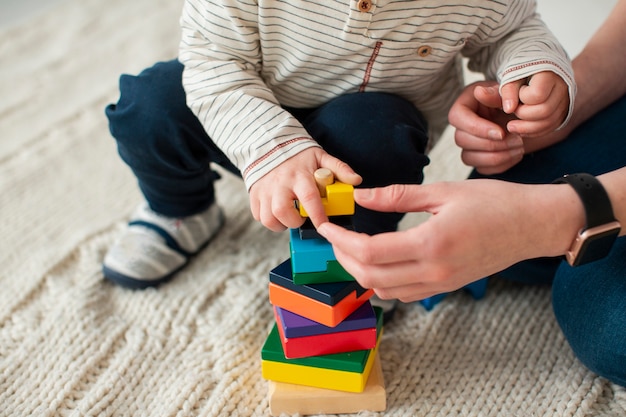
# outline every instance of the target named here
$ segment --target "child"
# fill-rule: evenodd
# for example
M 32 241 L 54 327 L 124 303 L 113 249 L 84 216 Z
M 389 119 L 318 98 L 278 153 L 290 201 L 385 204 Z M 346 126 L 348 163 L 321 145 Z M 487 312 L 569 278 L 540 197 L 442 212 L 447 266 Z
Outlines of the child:
M 342 182 L 369 187 L 401 183 L 422 183 L 428 152 L 447 124 L 447 111 L 463 87 L 461 57 L 469 57 L 469 68 L 499 81 L 505 111 L 525 121 L 530 135 L 558 128 L 568 121 L 575 93 L 572 68 L 564 51 L 536 14 L 534 0 L 407 1 L 373 0 L 287 2 L 283 1 L 186 0 L 183 11 L 180 61 L 162 62 L 134 77 L 120 77 L 120 102 L 107 108 L 111 131 L 118 143 L 120 155 L 134 172 L 147 202 L 138 209 L 125 233 L 104 258 L 104 276 L 118 284 L 135 288 L 154 286 L 169 279 L 215 235 L 224 220 L 215 200 L 213 185 L 216 175 L 208 166 L 212 161 L 243 177 L 248 190 L 253 217 L 273 231 L 301 226 L 303 220 L 294 208 L 293 200 L 300 200 L 316 225 L 326 220 L 313 177 L 316 168 L 329 167 Z M 395 230 L 403 214 L 374 212 L 358 207 L 355 216 L 355 229 L 370 234 Z M 507 143 L 513 158 L 521 157 L 524 148 L 520 140 Z

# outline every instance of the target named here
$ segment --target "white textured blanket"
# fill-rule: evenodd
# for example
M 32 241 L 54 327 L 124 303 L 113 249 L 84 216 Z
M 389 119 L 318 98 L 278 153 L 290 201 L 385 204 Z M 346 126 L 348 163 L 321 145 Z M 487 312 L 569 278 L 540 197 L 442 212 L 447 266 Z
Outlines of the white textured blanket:
M 117 156 L 102 109 L 117 98 L 117 78 L 121 72 L 135 73 L 156 61 L 170 59 L 177 53 L 180 0 L 69 0 L 34 21 L 0 33 L 0 313 L 0 416 L 184 416 L 269 415 L 266 383 L 261 377 L 260 350 L 273 319 L 267 296 L 268 271 L 288 257 L 288 236 L 269 232 L 251 219 L 242 182 L 228 175 L 219 183 L 219 201 L 227 213 L 227 225 L 217 238 L 175 281 L 156 290 L 133 292 L 105 283 L 99 268 L 102 258 L 140 198 L 133 176 Z M 452 294 L 430 313 L 417 304 L 403 305 L 394 322 L 387 327 L 380 350 L 388 395 L 387 416 L 626 416 L 626 391 L 591 373 L 576 360 L 562 336 L 551 311 L 549 288 L 525 287 L 493 281 L 485 299 L 477 302 L 464 293 Z M 434 150 L 429 180 L 463 178 L 466 173 L 449 141 Z

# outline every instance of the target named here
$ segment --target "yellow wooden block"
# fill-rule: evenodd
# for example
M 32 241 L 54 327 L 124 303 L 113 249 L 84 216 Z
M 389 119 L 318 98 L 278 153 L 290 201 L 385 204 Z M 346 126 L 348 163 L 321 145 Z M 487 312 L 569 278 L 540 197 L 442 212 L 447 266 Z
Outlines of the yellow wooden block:
M 266 360 L 262 360 L 262 374 L 263 378 L 271 381 L 302 385 L 319 388 L 357 393 L 362 392 L 364 389 L 377 354 L 381 338 L 380 336 L 376 347 L 370 351 L 362 373 L 332 369 L 301 365 L 293 363 L 289 363 Z
M 355 188 L 351 185 L 337 181 L 333 182 L 335 183 L 326 186 L 326 197 L 322 197 L 322 202 L 327 216 L 334 216 L 353 215 L 355 211 L 355 206 L 353 193 Z M 301 217 L 309 217 L 302 205 L 298 204 Z
M 270 412 L 274 417 L 282 413 L 307 415 L 316 414 L 332 414 L 355 413 L 362 411 L 384 411 L 386 407 L 386 393 L 380 357 L 376 355 L 371 372 L 364 390 L 360 393 L 356 393 L 339 391 L 271 381 L 268 382 L 268 395 Z

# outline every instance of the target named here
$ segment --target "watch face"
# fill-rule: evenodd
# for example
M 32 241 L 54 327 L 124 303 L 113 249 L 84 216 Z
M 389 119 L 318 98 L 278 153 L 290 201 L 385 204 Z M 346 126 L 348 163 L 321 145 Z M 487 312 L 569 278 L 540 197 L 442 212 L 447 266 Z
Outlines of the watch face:
M 606 257 L 609 253 L 620 231 L 620 227 L 611 223 L 586 230 L 579 234 L 571 250 L 566 255 L 568 262 L 573 266 L 581 265 L 590 262 Z

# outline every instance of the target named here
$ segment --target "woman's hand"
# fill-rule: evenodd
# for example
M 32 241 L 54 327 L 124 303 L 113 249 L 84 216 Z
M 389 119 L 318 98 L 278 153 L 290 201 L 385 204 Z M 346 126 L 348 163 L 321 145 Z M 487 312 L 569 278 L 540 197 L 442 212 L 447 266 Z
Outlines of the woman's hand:
M 584 223 L 584 212 L 577 196 L 571 187 L 559 185 L 525 185 L 493 180 L 468 180 L 463 182 L 439 183 L 424 185 L 395 185 L 383 188 L 355 190 L 355 201 L 362 206 L 378 211 L 412 212 L 427 212 L 433 215 L 423 223 L 408 230 L 370 236 L 350 231 L 329 223 L 323 223 L 317 231 L 331 242 L 338 261 L 364 288 L 373 288 L 380 297 L 386 299 L 396 298 L 406 302 L 423 299 L 433 295 L 458 289 L 472 282 L 498 272 L 519 261 L 540 256 L 558 256 L 565 252 Z

